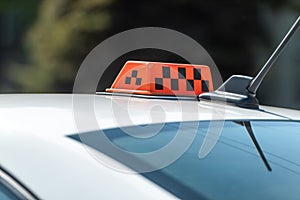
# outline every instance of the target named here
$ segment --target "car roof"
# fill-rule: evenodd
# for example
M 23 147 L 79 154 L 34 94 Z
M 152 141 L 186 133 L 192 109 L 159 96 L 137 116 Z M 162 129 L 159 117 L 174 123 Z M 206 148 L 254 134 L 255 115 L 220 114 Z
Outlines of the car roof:
M 95 199 L 101 197 L 123 197 L 129 195 L 128 191 L 134 191 L 135 197 L 154 197 L 158 195 L 168 198 L 173 196 L 138 174 L 128 175 L 111 169 L 95 160 L 86 147 L 66 137 L 67 136 L 78 132 L 74 120 L 74 113 L 73 104 L 74 98 L 81 97 L 94 98 L 95 114 L 99 127 L 91 127 L 89 131 L 129 126 L 167 122 L 222 120 L 300 120 L 300 111 L 265 106 L 261 106 L 261 110 L 246 109 L 228 105 L 206 102 L 179 100 L 164 100 L 105 95 L 41 94 L 11 94 L 9 95 L 0 95 L 0 118 L 1 122 L 0 133 L 0 165 L 16 177 L 29 188 L 40 197 L 53 199 L 62 198 L 83 199 L 81 198 Z M 122 165 L 103 154 L 96 152 L 102 157 L 118 165 Z M 111 188 L 118 188 L 118 193 L 111 193 Z M 117 118 L 122 119 L 130 117 L 130 120 L 116 120 Z M 194 107 L 198 109 L 196 113 Z
M 72 95 L 40 95 L 1 95 L 0 100 L 1 104 L 0 109 L 2 123 L 6 124 L 0 128 L 0 144 L 1 148 L 0 155 L 0 167 L 4 169 L 15 177 L 38 197 L 44 199 L 88 199 L 111 198 L 135 198 L 152 199 L 158 196 L 168 199 L 175 197 L 145 178 L 135 173 L 124 173 L 110 168 L 100 163 L 90 154 L 93 150 L 87 151 L 87 147 L 66 137 L 66 135 L 77 133 L 72 117 Z M 104 159 L 117 166 L 126 167 L 107 156 L 98 152 L 94 152 L 103 159 Z M 112 192 L 112 188 L 116 188 L 117 192 Z
M 1 121 L 4 122 L 1 127 L 2 131 L 6 129 L 10 131 L 20 129 L 24 132 L 31 129 L 34 122 L 36 130 L 39 126 L 43 129 L 47 128 L 42 135 L 51 134 L 67 134 L 77 132 L 74 121 L 73 99 L 77 97 L 86 97 L 94 99 L 95 114 L 99 124 L 98 128 L 105 129 L 119 127 L 156 123 L 169 122 L 192 121 L 197 120 L 201 121 L 212 120 L 234 120 L 238 119 L 253 120 L 257 120 L 261 119 L 268 120 L 300 120 L 300 111 L 275 107 L 265 106 L 260 105 L 260 110 L 240 108 L 235 106 L 221 104 L 203 101 L 169 100 L 152 99 L 138 98 L 127 96 L 95 95 L 49 94 L 16 94 L 12 95 L 0 95 L 0 103 Z M 148 112 L 152 110 L 155 115 L 165 115 L 164 121 L 159 121 L 149 118 Z M 130 120 L 122 121 L 115 120 L 115 118 L 123 118 L 130 117 Z M 126 116 L 119 116 L 122 110 L 128 112 Z M 197 116 L 195 110 L 192 109 L 197 108 Z M 93 126 L 90 130 L 93 131 Z

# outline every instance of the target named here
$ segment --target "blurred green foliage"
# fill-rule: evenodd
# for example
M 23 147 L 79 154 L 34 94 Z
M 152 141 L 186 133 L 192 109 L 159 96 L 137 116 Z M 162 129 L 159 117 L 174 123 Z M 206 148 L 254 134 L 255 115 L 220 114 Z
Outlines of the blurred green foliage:
M 24 38 L 27 61 L 21 64 L 13 64 L 8 71 L 9 78 L 15 87 L 22 91 L 37 92 L 68 92 L 72 91 L 73 82 L 80 64 L 91 49 L 108 37 L 116 33 L 132 28 L 147 26 L 157 26 L 175 29 L 189 35 L 200 42 L 213 56 L 225 78 L 232 73 L 239 72 L 242 66 L 249 73 L 254 72 L 253 49 L 256 43 L 263 42 L 268 43 L 268 36 L 264 31 L 259 10 L 264 7 L 291 9 L 299 9 L 299 1 L 295 0 L 281 1 L 277 0 L 229 1 L 205 1 L 181 0 L 173 1 L 163 0 L 157 1 L 115 0 L 45 0 L 40 3 L 38 11 L 38 17 Z M 0 9 L 7 9 L 14 3 L 19 2 L 21 8 L 28 6 L 24 1 L 13 0 L 1 5 Z
M 52 91 L 63 91 L 70 88 L 78 66 L 86 54 L 90 51 L 91 45 L 89 45 L 89 36 L 96 32 L 100 32 L 108 29 L 110 22 L 110 16 L 107 11 L 107 7 L 113 1 L 107 0 L 46 0 L 40 6 L 38 19 L 28 33 L 26 39 L 26 49 L 29 53 L 29 64 L 26 66 L 15 65 L 10 75 L 22 89 L 24 91 L 33 91 L 37 92 Z

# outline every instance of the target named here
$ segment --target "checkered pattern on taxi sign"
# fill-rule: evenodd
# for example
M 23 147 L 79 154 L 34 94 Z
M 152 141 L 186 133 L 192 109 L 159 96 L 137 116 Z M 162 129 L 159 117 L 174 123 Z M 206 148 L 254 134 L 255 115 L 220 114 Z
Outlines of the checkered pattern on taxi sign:
M 130 93 L 148 95 L 166 95 L 189 96 L 195 96 L 200 94 L 204 92 L 208 92 L 213 90 L 212 79 L 209 67 L 202 65 L 181 64 L 169 63 L 150 62 L 134 61 L 128 61 L 126 63 L 116 79 L 111 88 L 110 88 L 105 91 L 110 92 L 115 92 Z
M 186 91 L 195 91 L 195 88 L 201 87 L 202 92 L 208 92 L 209 90 L 209 81 L 207 80 L 202 80 L 201 72 L 201 68 L 193 68 L 192 75 L 193 73 L 193 75 L 192 79 L 187 79 L 187 70 L 191 70 L 192 69 L 187 69 L 184 67 L 178 67 L 177 70 L 178 73 L 175 76 L 171 77 L 170 68 L 169 66 L 163 66 L 162 69 L 162 77 L 160 78 L 155 78 L 155 90 L 163 90 L 164 86 L 169 88 L 173 91 L 179 91 L 179 84 L 186 87 Z

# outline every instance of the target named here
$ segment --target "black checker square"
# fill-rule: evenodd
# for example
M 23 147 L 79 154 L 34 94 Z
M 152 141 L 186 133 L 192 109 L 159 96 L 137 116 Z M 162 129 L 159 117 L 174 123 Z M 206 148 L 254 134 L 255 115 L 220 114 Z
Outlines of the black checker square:
M 181 79 L 186 79 L 186 69 L 184 68 L 178 67 L 178 78 Z
M 205 92 L 209 92 L 209 81 L 205 80 L 203 80 L 201 81 L 202 85 L 202 91 Z
M 131 77 L 126 77 L 125 82 L 125 84 L 131 84 Z
M 163 90 L 163 79 L 161 78 L 155 78 L 155 90 Z
M 132 70 L 132 77 L 137 77 L 137 75 L 138 71 L 136 70 Z
M 163 73 L 163 78 L 170 78 L 170 67 L 164 66 L 162 67 Z
M 137 85 L 141 85 L 142 79 L 143 78 L 136 78 L 136 80 L 135 84 Z
M 195 68 L 193 70 L 194 76 L 194 80 L 201 80 L 201 69 Z
M 178 90 L 179 88 L 178 79 L 171 79 L 171 90 Z
M 189 91 L 194 91 L 194 80 L 187 80 L 186 83 L 186 90 Z

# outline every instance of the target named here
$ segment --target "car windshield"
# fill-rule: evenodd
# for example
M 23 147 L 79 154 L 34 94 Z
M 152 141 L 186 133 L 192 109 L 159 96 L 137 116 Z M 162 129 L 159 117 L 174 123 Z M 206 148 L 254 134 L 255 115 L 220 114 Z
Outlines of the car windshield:
M 203 159 L 199 159 L 199 150 L 210 124 L 208 121 L 201 121 L 193 142 L 181 157 L 170 165 L 162 169 L 146 173 L 142 173 L 142 175 L 173 194 L 180 198 L 217 199 L 254 199 L 258 197 L 262 199 L 299 199 L 300 193 L 299 187 L 300 183 L 300 149 L 299 145 L 300 139 L 300 123 L 297 121 L 251 121 L 252 128 L 256 138 L 260 145 L 267 160 L 272 168 L 272 172 L 267 170 L 245 127 L 236 121 L 225 121 L 220 137 L 212 151 Z M 135 138 L 126 134 L 126 129 L 131 131 L 140 130 L 138 127 L 116 128 L 104 131 L 107 137 L 117 146 L 128 151 L 141 153 L 159 149 L 168 143 L 177 133 L 180 126 L 184 125 L 184 132 L 188 136 L 192 130 L 188 127 L 190 122 L 184 122 L 180 123 L 166 123 L 157 135 L 147 139 Z M 93 139 L 98 132 L 90 132 L 81 134 L 92 140 L 85 140 L 86 144 L 98 150 L 111 156 L 115 159 L 125 164 L 128 158 L 124 159 L 117 155 L 113 155 L 102 146 L 100 141 Z M 80 136 L 76 135 L 69 136 L 81 143 Z M 140 159 L 135 158 L 134 162 L 145 162 Z M 148 125 L 149 130 L 158 125 Z M 149 133 L 140 132 L 140 135 Z

